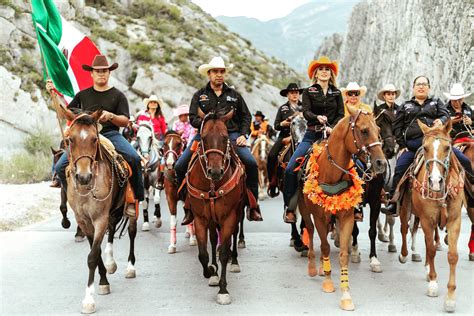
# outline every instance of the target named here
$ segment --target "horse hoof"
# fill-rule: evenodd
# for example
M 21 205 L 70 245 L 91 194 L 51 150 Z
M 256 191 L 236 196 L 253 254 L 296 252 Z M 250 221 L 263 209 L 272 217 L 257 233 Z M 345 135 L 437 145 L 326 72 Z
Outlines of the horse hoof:
M 229 271 L 233 273 L 240 273 L 241 271 L 239 264 L 232 264 L 230 265 L 230 269 Z
M 351 311 L 355 310 L 355 307 L 352 301 L 352 299 L 341 299 L 340 304 L 341 309 L 347 311 Z
M 412 261 L 415 262 L 421 262 L 422 260 L 421 255 L 417 253 L 413 253 L 412 256 Z
M 86 238 L 85 236 L 82 236 L 78 235 L 80 236 L 75 236 L 75 242 L 79 243 L 84 241 Z
M 389 240 L 388 236 L 382 233 L 381 235 L 379 232 L 378 237 L 379 241 L 384 242 L 388 242 Z
M 106 268 L 108 274 L 113 274 L 115 273 L 117 269 L 117 265 L 115 261 L 111 261 L 113 262 L 105 262 L 104 264 Z
M 437 297 L 438 295 L 438 285 L 436 281 L 430 281 L 428 286 L 427 295 L 427 296 L 432 297 Z
M 454 312 L 456 308 L 456 301 L 453 299 L 446 298 L 444 304 L 444 310 L 447 312 Z
M 168 254 L 172 254 L 176 253 L 176 246 L 172 245 L 171 244 L 168 248 Z
M 400 254 L 399 257 L 399 262 L 403 264 L 405 264 L 407 261 L 407 256 L 404 256 Z
M 186 238 L 190 238 L 191 235 L 190 234 L 188 231 L 186 231 L 184 237 Z
M 197 244 L 197 240 L 195 236 L 191 236 L 193 237 L 190 237 L 189 241 L 189 245 L 192 246 L 196 246 Z
M 306 249 L 302 251 L 301 250 L 301 255 L 299 256 L 304 257 L 308 257 L 308 250 Z
M 144 222 L 141 229 L 143 230 L 141 231 L 148 231 L 150 230 L 150 226 L 148 222 Z
M 317 268 L 315 263 L 313 263 L 309 262 L 308 265 L 308 275 L 311 277 L 313 277 L 317 276 L 318 272 Z
M 377 258 L 376 257 L 372 257 L 370 260 L 370 270 L 373 272 L 378 273 L 382 272 L 381 264 Z
M 360 255 L 351 255 L 351 262 L 354 263 L 359 263 L 361 262 L 361 258 Z
M 155 226 L 156 228 L 160 228 L 162 226 L 162 222 L 161 218 L 157 218 L 155 222 Z
M 134 278 L 136 278 L 136 271 L 133 267 L 133 269 L 127 269 L 126 271 L 125 278 L 129 279 Z
M 231 303 L 231 299 L 229 294 L 218 294 L 217 297 L 217 303 L 221 305 L 229 305 Z
M 333 281 L 328 279 L 325 279 L 322 284 L 322 288 L 323 292 L 328 293 L 336 292 L 335 291 L 335 289 Z
M 325 276 L 325 274 L 322 265 L 319 269 L 319 276 Z
M 220 280 L 218 275 L 214 275 L 210 277 L 208 282 L 209 286 L 218 286 Z
M 396 245 L 391 244 L 389 245 L 388 246 L 388 252 L 394 253 L 398 251 L 397 250 Z
M 470 253 L 469 256 L 469 261 L 474 261 L 474 253 Z
M 294 247 L 295 241 L 296 240 L 292 239 L 291 238 L 289 246 L 292 247 Z
M 101 295 L 106 295 L 110 294 L 111 290 L 110 292 L 110 285 L 99 285 L 98 290 L 98 294 Z
M 65 229 L 66 229 L 70 228 L 71 224 L 70 220 L 67 218 L 63 218 L 61 222 L 62 227 Z
M 91 314 L 95 312 L 96 310 L 96 308 L 95 303 L 83 303 L 82 306 L 81 313 L 84 314 Z
M 238 243 L 238 248 L 242 249 L 247 247 L 246 246 L 245 240 L 239 240 Z

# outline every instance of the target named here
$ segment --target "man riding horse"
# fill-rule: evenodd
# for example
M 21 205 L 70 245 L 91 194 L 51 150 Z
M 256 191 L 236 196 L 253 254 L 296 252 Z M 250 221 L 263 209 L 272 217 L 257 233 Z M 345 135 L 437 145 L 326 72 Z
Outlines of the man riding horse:
M 258 138 L 259 135 L 267 135 L 269 126 L 268 121 L 265 120 L 265 116 L 261 111 L 257 111 L 254 115 L 255 120 L 253 121 L 252 122 L 250 127 L 251 133 L 250 135 L 251 139 L 251 143 L 253 146 L 254 141 Z
M 120 153 L 130 166 L 132 170 L 131 183 L 135 195 L 136 203 L 144 199 L 144 188 L 142 179 L 140 158 L 135 150 L 119 132 L 119 127 L 126 127 L 129 122 L 129 106 L 126 96 L 116 88 L 109 85 L 110 72 L 114 70 L 118 67 L 117 63 L 109 65 L 105 55 L 96 55 L 91 65 L 82 65 L 83 69 L 90 72 L 93 80 L 93 86 L 77 93 L 69 105 L 68 108 L 74 112 L 93 112 L 102 108 L 102 114 L 99 120 L 102 126 L 100 134 L 110 140 L 118 153 Z M 68 155 L 66 151 L 58 161 L 55 168 L 62 185 L 66 188 L 67 184 L 66 179 L 65 169 L 68 164 Z M 46 86 L 47 91 L 50 92 L 55 88 L 52 82 L 48 82 Z
M 268 177 L 270 182 L 268 192 L 269 192 L 269 196 L 274 197 L 277 195 L 276 191 L 278 184 L 278 177 L 277 172 L 278 166 L 277 159 L 278 161 L 278 156 L 284 145 L 283 140 L 288 137 L 290 137 L 290 129 L 291 121 L 295 114 L 302 112 L 302 104 L 299 98 L 302 91 L 296 83 L 290 83 L 287 88 L 280 91 L 280 95 L 289 99 L 286 103 L 280 106 L 276 115 L 274 125 L 275 130 L 279 131 L 278 137 L 268 155 L 267 166 Z
M 225 123 L 227 127 L 231 141 L 235 146 L 236 153 L 242 161 L 245 166 L 246 172 L 246 182 L 247 186 L 251 191 L 256 201 L 258 201 L 258 171 L 257 164 L 249 149 L 246 145 L 250 132 L 251 114 L 242 96 L 235 90 L 228 86 L 225 82 L 225 77 L 228 71 L 232 70 L 232 66 L 226 66 L 222 57 L 214 57 L 209 64 L 204 64 L 200 66 L 198 70 L 201 75 L 208 77 L 209 81 L 207 85 L 195 93 L 191 101 L 189 115 L 192 127 L 200 129 L 202 120 L 198 113 L 199 108 L 203 113 L 216 112 L 220 110 L 234 110 L 234 114 L 232 118 Z M 201 140 L 201 135 L 197 134 L 176 163 L 175 168 L 179 185 L 183 182 L 186 174 L 189 162 L 192 156 L 192 145 L 195 140 Z M 252 208 L 247 215 L 250 221 L 263 221 L 259 206 L 255 208 Z M 185 216 L 181 224 L 184 225 L 190 224 L 193 220 L 193 215 L 190 209 L 185 208 Z M 184 187 L 180 195 L 180 199 L 184 201 Z

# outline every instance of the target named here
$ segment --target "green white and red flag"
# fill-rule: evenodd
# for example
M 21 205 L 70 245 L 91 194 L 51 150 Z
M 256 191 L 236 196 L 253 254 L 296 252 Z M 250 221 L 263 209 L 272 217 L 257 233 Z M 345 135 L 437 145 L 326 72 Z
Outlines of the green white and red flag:
M 62 94 L 71 98 L 79 91 L 92 86 L 92 79 L 89 72 L 82 69 L 83 64 L 90 65 L 95 56 L 101 53 L 93 42 L 86 36 L 61 16 L 53 0 L 31 0 L 32 6 L 32 17 L 37 36 L 38 43 L 42 54 L 42 59 L 45 70 L 44 75 L 52 80 L 57 90 Z

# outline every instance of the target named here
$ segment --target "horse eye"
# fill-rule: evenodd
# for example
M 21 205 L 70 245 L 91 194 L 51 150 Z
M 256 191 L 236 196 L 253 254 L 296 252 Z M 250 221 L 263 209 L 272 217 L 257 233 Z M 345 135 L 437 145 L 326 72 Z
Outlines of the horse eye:
M 98 141 L 98 137 L 93 137 L 92 140 L 93 143 L 96 143 Z
M 368 129 L 364 129 L 361 131 L 363 135 L 368 135 L 369 132 Z

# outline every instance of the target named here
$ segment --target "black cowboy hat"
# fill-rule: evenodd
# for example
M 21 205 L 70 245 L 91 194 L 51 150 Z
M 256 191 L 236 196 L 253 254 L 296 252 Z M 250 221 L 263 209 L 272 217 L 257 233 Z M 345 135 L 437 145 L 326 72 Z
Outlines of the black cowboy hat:
M 286 97 L 289 91 L 297 91 L 301 94 L 303 90 L 304 89 L 300 89 L 296 83 L 289 83 L 286 89 L 281 90 L 280 93 L 281 96 Z
M 257 112 L 253 115 L 256 116 L 262 116 L 260 117 L 265 118 L 265 115 L 260 111 L 255 111 Z

